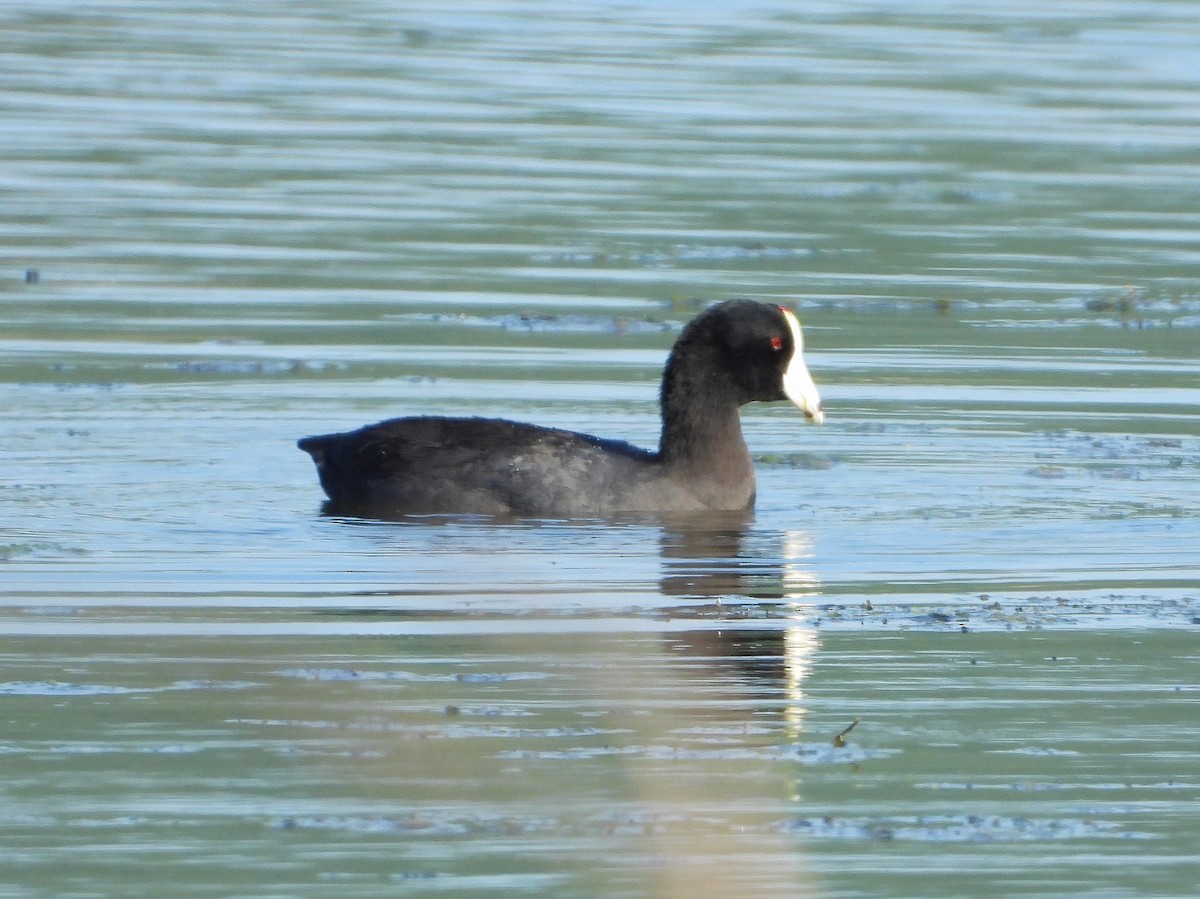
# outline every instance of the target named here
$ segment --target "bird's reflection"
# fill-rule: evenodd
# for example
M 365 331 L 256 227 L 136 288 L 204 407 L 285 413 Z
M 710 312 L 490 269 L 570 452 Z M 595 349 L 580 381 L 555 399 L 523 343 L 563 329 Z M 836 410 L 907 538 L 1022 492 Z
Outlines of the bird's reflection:
M 696 600 L 695 605 L 672 606 L 672 615 L 712 620 L 714 613 L 725 626 L 684 632 L 671 638 L 678 650 L 737 674 L 749 689 L 784 698 L 782 713 L 791 737 L 801 734 L 806 706 L 804 687 L 819 646 L 819 632 L 810 622 L 810 598 L 819 593 L 820 581 L 810 567 L 814 552 L 811 539 L 803 530 L 752 531 L 750 517 L 695 523 L 668 523 L 661 536 L 662 575 L 660 585 L 662 596 Z M 751 623 L 761 618 L 773 621 L 777 626 L 761 627 Z
M 750 896 L 787 895 L 816 895 L 808 887 L 817 878 L 791 834 L 762 822 L 788 814 L 805 787 L 791 762 L 796 744 L 812 741 L 806 690 L 820 640 L 811 620 L 811 598 L 821 588 L 812 568 L 815 548 L 805 531 L 763 528 L 746 517 L 707 517 L 699 522 L 638 518 L 581 522 L 524 522 L 409 520 L 409 527 L 370 525 L 365 533 L 407 582 L 391 590 L 364 590 L 362 607 L 398 618 L 397 634 L 412 634 L 414 620 L 426 614 L 447 625 L 438 633 L 385 651 L 432 656 L 435 671 L 454 671 L 451 684 L 434 675 L 409 701 L 409 712 L 388 693 L 386 713 L 405 726 L 446 737 L 384 754 L 389 776 L 377 777 L 364 768 L 362 790 L 374 803 L 393 784 L 396 805 L 411 806 L 411 783 L 443 785 L 442 804 L 462 804 L 467 793 L 492 806 L 511 795 L 522 809 L 543 808 L 549 818 L 581 806 L 564 831 L 602 821 L 605 842 L 638 879 L 633 894 L 664 899 L 699 896 Z M 553 576 L 557 591 L 576 583 L 603 601 L 559 629 L 556 614 L 566 606 L 560 592 L 537 592 Z M 532 718 L 527 726 L 485 727 L 458 722 L 462 701 Z M 490 671 L 495 665 L 547 672 L 544 682 L 478 685 L 460 672 Z M 420 561 L 481 601 L 447 607 L 448 598 L 418 566 Z M 510 630 L 494 610 L 520 593 L 524 583 L 533 588 Z M 453 698 L 448 721 L 430 723 L 426 690 Z M 568 546 L 581 571 L 564 572 L 558 552 Z M 497 741 L 511 740 L 507 761 L 497 765 Z M 516 557 L 488 567 L 484 560 L 504 549 Z M 572 850 L 568 856 L 587 866 L 589 853 Z M 533 577 L 507 563 L 533 564 Z M 479 578 L 501 587 L 485 593 Z
M 670 632 L 666 639 L 675 653 L 686 655 L 735 680 L 741 690 L 776 705 L 783 698 L 782 714 L 790 738 L 800 736 L 806 707 L 804 687 L 819 646 L 819 634 L 812 622 L 811 598 L 820 592 L 820 583 L 811 566 L 815 553 L 810 536 L 802 529 L 772 530 L 755 526 L 752 513 L 727 513 L 697 517 L 628 516 L 574 524 L 558 521 L 500 520 L 487 516 L 403 516 L 387 524 L 404 523 L 427 535 L 447 526 L 461 540 L 464 526 L 475 525 L 483 533 L 503 533 L 505 529 L 601 528 L 600 533 L 657 533 L 661 566 L 659 589 L 664 612 L 674 621 L 695 620 L 696 628 Z M 445 609 L 407 610 L 353 608 L 345 614 L 444 618 L 449 614 Z M 376 540 L 392 548 L 397 531 L 377 529 L 381 519 L 347 518 L 344 523 L 368 526 Z M 370 597 L 423 595 L 427 589 L 398 587 L 392 590 L 371 590 Z

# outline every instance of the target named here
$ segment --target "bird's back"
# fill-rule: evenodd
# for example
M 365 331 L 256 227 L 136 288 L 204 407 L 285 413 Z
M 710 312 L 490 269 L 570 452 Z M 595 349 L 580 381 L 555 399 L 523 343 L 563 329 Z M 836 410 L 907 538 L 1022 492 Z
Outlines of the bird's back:
M 658 456 L 629 444 L 572 432 L 496 419 L 472 418 L 411 417 L 387 421 L 350 432 L 303 438 L 298 445 L 313 457 L 333 513 L 392 515 L 453 512 L 533 516 L 566 516 L 614 511 L 639 505 L 634 495 L 652 472 Z

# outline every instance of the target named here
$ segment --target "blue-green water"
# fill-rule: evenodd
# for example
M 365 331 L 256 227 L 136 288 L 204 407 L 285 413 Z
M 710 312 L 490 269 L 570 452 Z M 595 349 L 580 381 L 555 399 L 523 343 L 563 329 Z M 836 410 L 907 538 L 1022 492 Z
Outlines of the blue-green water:
M 547 4 L 15 3 L 0 11 L 0 611 L 0 896 L 485 896 L 1194 896 L 1200 884 L 1194 822 L 1200 812 L 1200 187 L 1200 74 L 1192 3 L 944 4 Z M 743 423 L 760 475 L 756 517 L 691 529 L 659 521 L 371 523 L 322 518 L 316 477 L 294 438 L 409 413 L 499 415 L 655 443 L 657 373 L 678 326 L 707 302 L 737 294 L 788 303 L 800 312 L 828 419 L 818 429 L 782 405 L 746 408 Z

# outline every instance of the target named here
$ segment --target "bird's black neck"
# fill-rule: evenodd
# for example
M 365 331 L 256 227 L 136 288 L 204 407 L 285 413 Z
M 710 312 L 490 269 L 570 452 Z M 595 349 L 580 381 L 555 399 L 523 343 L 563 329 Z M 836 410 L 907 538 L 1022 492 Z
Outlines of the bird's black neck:
M 662 412 L 663 424 L 659 454 L 664 465 L 685 475 L 694 474 L 705 483 L 700 489 L 753 498 L 754 478 L 752 462 L 742 433 L 736 387 L 729 376 L 719 373 L 723 370 L 698 352 L 681 356 L 677 351 L 668 362 L 662 385 Z

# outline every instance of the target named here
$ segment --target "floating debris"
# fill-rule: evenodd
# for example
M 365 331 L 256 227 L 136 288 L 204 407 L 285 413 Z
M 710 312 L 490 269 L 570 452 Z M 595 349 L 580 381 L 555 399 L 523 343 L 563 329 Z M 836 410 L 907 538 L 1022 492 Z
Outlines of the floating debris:
M 461 313 L 404 313 L 388 316 L 389 320 L 426 324 L 452 324 L 465 327 L 492 328 L 513 332 L 557 334 L 562 333 L 593 334 L 647 334 L 678 331 L 681 327 L 681 322 L 622 316 L 596 316 L 577 314 L 559 314 L 526 311 L 508 314 L 484 316 Z
M 1127 839 L 1150 839 L 1153 835 L 1143 832 L 1124 830 L 1114 822 L 1080 818 L 1035 818 L 960 814 L 956 815 L 899 816 L 876 819 L 828 816 L 799 818 L 778 823 L 777 828 L 781 831 L 818 838 L 847 840 L 958 843 L 1049 841 L 1092 838 Z
M 850 724 L 835 736 L 831 742 L 833 746 L 840 748 L 846 747 L 846 738 L 849 734 L 860 723 L 860 719 L 855 718 Z
M 401 670 L 371 671 L 347 668 L 295 668 L 281 669 L 275 672 L 277 676 L 313 681 L 331 682 L 388 681 L 429 683 L 436 682 L 482 683 L 489 684 L 548 679 L 554 676 L 546 672 L 530 671 L 504 672 L 478 672 L 443 674 L 422 674 Z

